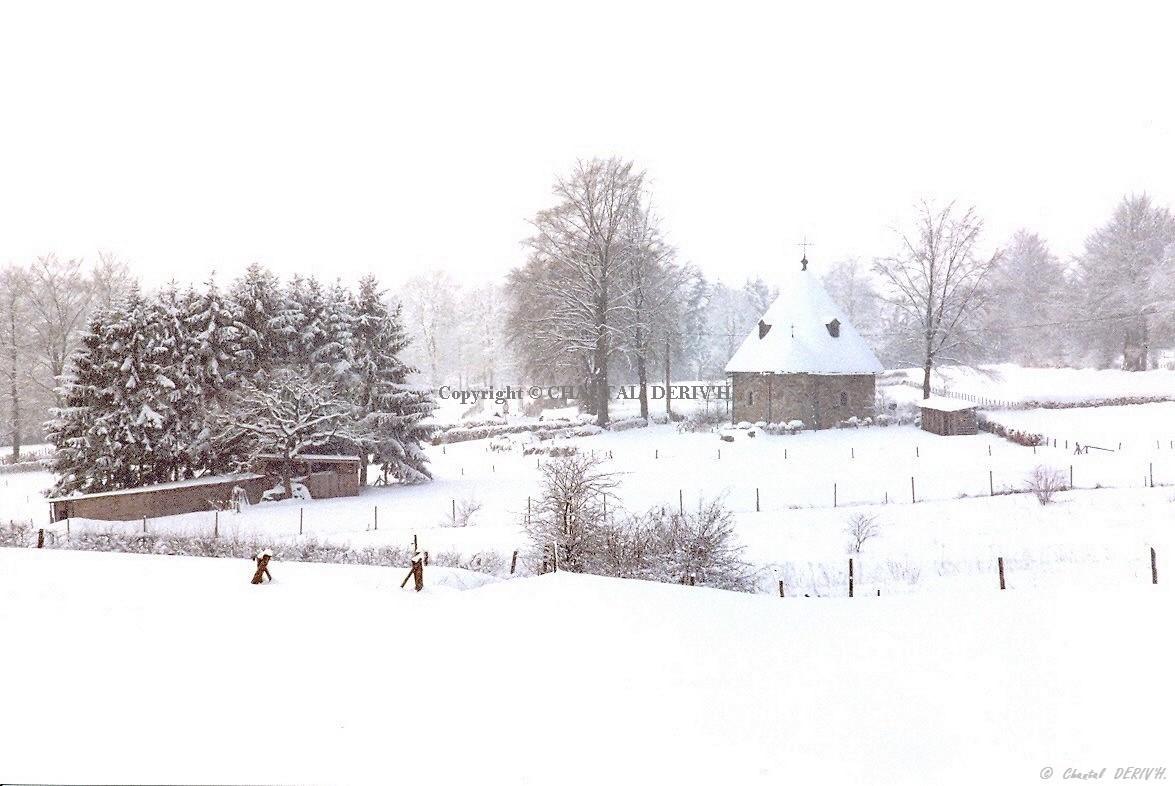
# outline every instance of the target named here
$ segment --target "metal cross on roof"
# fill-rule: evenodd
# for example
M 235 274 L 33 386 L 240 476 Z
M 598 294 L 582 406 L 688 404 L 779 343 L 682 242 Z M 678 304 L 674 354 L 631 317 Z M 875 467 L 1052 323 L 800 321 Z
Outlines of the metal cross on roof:
M 807 260 L 806 253 L 807 247 L 815 244 L 808 241 L 806 235 L 805 235 L 803 239 L 797 246 L 801 247 L 803 251 L 803 256 L 801 262 L 802 270 L 806 270 L 808 262 Z

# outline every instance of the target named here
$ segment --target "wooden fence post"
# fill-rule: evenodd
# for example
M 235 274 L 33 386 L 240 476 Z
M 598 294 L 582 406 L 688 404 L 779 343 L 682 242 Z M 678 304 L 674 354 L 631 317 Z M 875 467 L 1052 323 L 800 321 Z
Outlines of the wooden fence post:
M 834 481 L 834 492 L 833 496 L 834 508 L 837 507 L 838 499 L 837 487 L 837 483 Z
M 301 536 L 303 533 L 303 522 L 304 516 L 303 512 L 304 510 L 301 506 L 299 509 L 299 535 Z
M 455 528 L 456 525 L 456 507 L 455 498 L 451 498 L 451 517 L 452 523 Z M 529 517 L 530 499 L 528 496 L 528 524 L 529 522 Z
M 785 598 L 785 593 L 784 582 L 781 578 L 778 583 L 779 594 L 780 598 Z
M 910 484 L 911 490 L 911 499 L 912 503 L 916 503 L 915 484 L 915 480 L 914 476 L 911 476 L 911 480 Z
M 1152 580 L 1152 584 L 1157 585 L 1158 580 L 1156 548 L 1152 547 L 1150 549 L 1150 556 Z
M 516 566 L 518 555 L 518 550 L 514 550 L 512 556 L 510 570 L 510 574 L 513 575 L 516 570 Z
M 1072 463 L 1069 468 L 1069 488 L 1071 491 L 1074 487 L 1074 471 Z
M 39 529 L 38 528 L 37 548 L 40 549 L 44 547 L 44 529 L 43 528 Z
M 679 515 L 683 517 L 684 515 L 683 494 L 683 490 L 679 489 Z
M 1151 488 L 1154 488 L 1153 467 L 1153 461 L 1149 465 L 1149 469 L 1148 473 L 1149 477 L 1149 484 Z
M 147 533 L 147 517 L 144 515 L 142 522 L 142 529 L 143 533 Z
M 218 521 L 219 509 L 214 512 L 214 539 L 218 538 Z
M 1000 589 L 1005 591 L 1006 587 L 1005 581 L 1004 562 L 1002 556 L 998 558 L 998 566 Z
M 755 493 L 755 499 L 756 497 L 755 508 L 756 512 L 760 512 L 760 489 L 756 486 Z
M 993 471 L 989 469 L 989 496 L 994 496 L 994 492 Z
M 849 557 L 849 571 L 848 594 L 851 599 L 854 595 L 854 569 L 853 558 Z
M 373 530 L 378 531 L 378 506 L 373 506 Z

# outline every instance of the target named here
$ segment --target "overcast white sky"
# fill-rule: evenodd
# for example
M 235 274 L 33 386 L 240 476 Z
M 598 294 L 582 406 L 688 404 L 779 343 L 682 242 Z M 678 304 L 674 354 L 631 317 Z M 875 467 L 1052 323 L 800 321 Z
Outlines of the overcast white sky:
M 1039 231 L 1063 258 L 1074 253 L 1125 192 L 1146 190 L 1162 203 L 1175 205 L 1175 34 L 1163 4 L 926 4 L 552 3 L 415 3 L 402 7 L 343 4 L 67 4 L 30 2 L 0 6 L 0 263 L 47 253 L 92 257 L 103 248 L 131 261 L 149 282 L 203 277 L 213 266 L 226 278 L 256 259 L 278 269 L 347 277 L 375 270 L 391 285 L 434 266 L 469 280 L 494 279 L 522 260 L 527 218 L 548 204 L 551 179 L 579 157 L 615 154 L 633 158 L 649 172 L 657 203 L 682 257 L 729 281 L 795 264 L 801 237 L 811 237 L 813 261 L 882 254 L 893 246 L 888 227 L 906 218 L 919 195 L 974 202 L 988 222 L 988 242 L 998 243 L 1020 225 Z

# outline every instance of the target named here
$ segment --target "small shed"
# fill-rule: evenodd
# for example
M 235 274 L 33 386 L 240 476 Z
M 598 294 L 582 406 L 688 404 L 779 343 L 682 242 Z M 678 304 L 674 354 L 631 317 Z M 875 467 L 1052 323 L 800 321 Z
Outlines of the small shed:
M 323 499 L 344 496 L 357 496 L 360 492 L 360 460 L 358 456 L 337 454 L 301 454 L 290 460 L 292 478 L 306 486 L 313 499 Z M 255 471 L 274 477 L 280 477 L 285 458 L 275 454 L 260 454 L 252 464 Z
M 937 396 L 921 400 L 918 405 L 921 411 L 921 430 L 945 436 L 958 435 L 974 435 L 978 433 L 977 405 L 966 401 Z
M 251 503 L 258 502 L 267 485 L 265 476 L 254 473 L 231 474 L 206 476 L 178 481 L 112 491 L 53 498 L 49 500 L 51 520 L 55 522 L 68 518 L 123 521 L 211 510 L 230 503 L 234 488 L 240 487 Z

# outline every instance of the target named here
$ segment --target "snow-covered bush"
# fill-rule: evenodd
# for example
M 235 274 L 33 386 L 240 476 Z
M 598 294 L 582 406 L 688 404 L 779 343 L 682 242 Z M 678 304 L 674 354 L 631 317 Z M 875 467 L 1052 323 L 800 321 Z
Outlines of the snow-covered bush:
M 980 414 L 977 421 L 978 429 L 994 434 L 1016 444 L 1029 447 L 1047 444 L 1047 440 L 1043 435 L 1019 430 L 1007 427 Z
M 920 579 L 921 569 L 917 564 L 907 561 L 900 562 L 888 561 L 887 567 L 891 576 L 895 581 L 904 583 L 911 586 L 917 583 Z
M 536 455 L 543 455 L 555 457 L 562 457 L 576 455 L 579 451 L 578 446 L 571 444 L 536 444 L 525 446 L 523 450 L 523 456 Z
M 473 520 L 476 515 L 483 507 L 481 502 L 473 498 L 467 498 L 455 502 L 454 511 L 453 515 L 447 518 L 442 521 L 442 526 L 448 526 L 465 528 L 473 524 Z
M 687 415 L 677 423 L 677 430 L 682 433 L 692 433 L 712 431 L 719 425 L 727 422 L 726 417 L 717 411 L 711 412 L 696 410 Z
M 792 420 L 787 422 L 777 423 L 769 423 L 762 429 L 766 433 L 776 435 L 786 434 L 789 435 L 798 433 L 804 429 L 804 423 L 800 420 Z
M 1027 480 L 1027 490 L 1031 492 L 1042 506 L 1050 504 L 1054 499 L 1056 493 L 1066 488 L 1066 479 L 1064 473 L 1059 468 L 1043 465 L 1038 465 L 1030 471 Z
M 668 413 L 660 411 L 650 413 L 649 420 L 656 425 L 667 425 L 670 421 L 670 417 Z
M 845 531 L 849 538 L 849 550 L 853 553 L 860 553 L 863 546 L 868 540 L 878 536 L 880 532 L 880 527 L 875 516 L 859 512 L 852 515 L 848 520 Z
M 613 421 L 609 425 L 609 430 L 614 431 L 624 431 L 637 428 L 645 428 L 650 424 L 645 418 L 637 417 L 631 417 Z
M 566 439 L 570 438 L 595 436 L 603 433 L 604 429 L 596 425 L 579 425 L 581 426 L 567 427 L 542 431 L 535 431 L 536 435 L 540 440 L 559 439 Z

